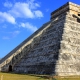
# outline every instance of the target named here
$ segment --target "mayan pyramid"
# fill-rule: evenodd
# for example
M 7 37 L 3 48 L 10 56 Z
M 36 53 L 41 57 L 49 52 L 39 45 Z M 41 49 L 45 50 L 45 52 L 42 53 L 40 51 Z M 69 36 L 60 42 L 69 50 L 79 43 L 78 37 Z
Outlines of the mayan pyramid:
M 0 71 L 9 72 L 7 71 L 12 71 L 16 73 L 20 73 L 37 74 L 50 74 L 62 76 L 76 75 L 80 75 L 80 6 L 71 2 L 69 2 L 67 3 L 51 13 L 51 16 L 50 21 L 42 25 L 42 27 L 31 35 L 30 37 L 25 40 L 13 50 L 9 53 L 3 58 L 0 61 Z

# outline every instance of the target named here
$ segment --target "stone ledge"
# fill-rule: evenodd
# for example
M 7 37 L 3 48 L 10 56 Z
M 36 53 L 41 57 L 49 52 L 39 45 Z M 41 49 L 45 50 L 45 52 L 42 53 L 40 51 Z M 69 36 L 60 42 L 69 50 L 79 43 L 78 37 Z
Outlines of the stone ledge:
M 51 13 L 51 19 L 52 19 L 57 16 L 62 14 L 63 13 L 70 12 L 72 14 L 78 14 L 79 11 L 80 13 L 80 8 L 79 10 L 80 6 L 75 4 L 76 3 L 68 2 L 56 10 Z

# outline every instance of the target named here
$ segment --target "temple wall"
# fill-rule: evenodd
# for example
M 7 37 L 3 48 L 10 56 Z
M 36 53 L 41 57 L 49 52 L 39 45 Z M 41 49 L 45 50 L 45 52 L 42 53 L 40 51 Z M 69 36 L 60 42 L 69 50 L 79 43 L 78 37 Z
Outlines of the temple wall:
M 68 75 L 80 75 L 80 22 L 77 21 L 77 18 L 73 17 L 73 15 L 68 13 L 66 16 L 66 18 L 64 26 L 64 30 L 62 38 L 61 45 L 60 44 L 61 47 L 59 51 L 60 52 L 59 59 L 59 60 L 56 67 L 56 73 L 59 75 L 67 76 Z
M 52 74 L 54 73 L 55 75 L 55 69 L 56 63 L 58 60 L 60 45 L 60 43 L 62 39 L 63 30 L 65 21 L 65 17 L 64 15 L 66 14 L 63 14 L 59 16 L 58 17 L 53 19 L 50 26 L 44 30 L 40 36 L 36 37 L 34 41 L 29 45 L 32 45 L 33 43 L 33 46 L 29 52 L 26 51 L 26 53 L 24 57 L 23 57 L 19 63 L 16 63 L 18 64 L 14 66 L 13 70 L 16 72 L 21 73 L 19 72 L 24 73 L 24 72 L 27 73 L 44 74 Z

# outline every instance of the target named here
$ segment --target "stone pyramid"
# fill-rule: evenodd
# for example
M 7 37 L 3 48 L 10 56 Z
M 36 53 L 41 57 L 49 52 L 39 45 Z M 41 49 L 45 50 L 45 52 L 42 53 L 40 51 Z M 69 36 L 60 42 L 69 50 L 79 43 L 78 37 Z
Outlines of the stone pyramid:
M 25 40 L 13 50 L 9 53 L 3 58 L 0 61 L 0 71 L 6 71 L 4 72 L 12 71 L 18 73 L 38 74 L 50 74 L 62 76 L 76 75 L 80 75 L 80 12 L 80 6 L 71 2 L 69 2 L 67 3 L 51 13 L 51 17 L 50 21 L 44 24 L 43 25 L 40 29 L 33 33 L 30 37 Z

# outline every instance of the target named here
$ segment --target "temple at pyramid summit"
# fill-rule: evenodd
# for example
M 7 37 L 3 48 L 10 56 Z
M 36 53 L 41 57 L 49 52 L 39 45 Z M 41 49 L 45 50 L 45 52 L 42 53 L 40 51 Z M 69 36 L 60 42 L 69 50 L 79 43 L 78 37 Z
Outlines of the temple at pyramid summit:
M 3 58 L 0 61 L 0 71 L 7 72 L 23 73 L 32 74 L 46 74 L 62 76 L 76 75 L 80 75 L 80 5 L 74 4 L 76 3 L 68 2 L 56 10 L 51 13 L 50 21 L 49 21 L 42 25 L 42 27 L 35 32 L 14 49 Z

